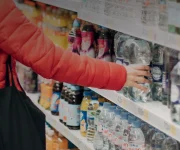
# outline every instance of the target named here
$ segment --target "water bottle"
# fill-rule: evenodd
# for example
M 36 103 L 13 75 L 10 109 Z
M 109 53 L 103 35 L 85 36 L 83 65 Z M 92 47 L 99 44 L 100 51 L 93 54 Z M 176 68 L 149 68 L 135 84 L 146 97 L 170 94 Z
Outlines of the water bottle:
M 151 142 L 152 138 L 156 131 L 154 128 L 150 128 L 147 132 L 146 136 L 145 137 L 145 142 L 146 146 L 145 144 L 146 150 L 151 150 Z
M 87 135 L 86 134 L 87 141 L 91 142 L 93 141 L 96 129 L 94 119 L 95 121 L 95 115 L 97 110 L 99 106 L 98 97 L 94 96 L 91 98 L 91 101 L 88 106 L 87 117 L 88 124 Z
M 131 130 L 132 126 L 133 128 L 133 123 L 136 119 L 136 117 L 130 114 L 128 116 L 128 125 L 127 129 L 124 130 L 123 137 L 122 150 L 128 150 L 128 142 L 129 134 Z
M 150 129 L 150 125 L 144 122 L 142 122 L 141 125 L 141 129 L 145 137 L 146 137 L 148 130 Z
M 162 146 L 162 150 L 179 150 L 178 142 L 174 139 L 170 137 L 167 137 L 163 142 Z
M 115 115 L 114 110 L 117 108 L 115 106 L 111 106 L 110 105 L 109 110 L 107 114 L 106 119 L 104 119 L 103 135 L 104 139 L 103 142 L 104 140 L 104 145 L 103 150 L 109 150 L 109 138 L 108 140 L 109 132 L 109 127 L 112 126 L 113 123 L 112 122 L 113 118 L 114 120 Z
M 138 120 L 137 120 L 133 122 L 133 127 L 131 129 L 130 134 L 129 132 L 128 145 L 129 149 L 134 149 L 145 150 L 145 138 L 143 133 L 141 129 L 140 130 L 140 126 L 141 122 Z
M 112 125 L 109 129 L 109 138 L 108 136 L 109 142 L 109 149 L 111 150 L 115 150 L 116 147 L 114 141 L 116 139 L 115 136 L 115 127 L 119 125 L 121 122 L 121 118 L 120 120 L 121 116 L 121 111 L 123 110 L 119 109 L 116 109 L 115 112 L 115 116 L 113 121 L 112 119 L 113 124 Z
M 158 131 L 153 135 L 151 143 L 151 150 L 161 150 L 162 148 L 162 144 L 165 138 L 165 137 L 164 133 L 163 133 L 159 131 Z
M 176 64 L 171 72 L 171 116 L 173 121 L 179 124 L 180 124 L 180 52 L 178 55 L 179 62 Z
M 97 131 L 98 124 L 99 122 L 99 118 L 103 108 L 103 102 L 99 102 L 99 106 L 96 112 L 94 121 L 96 130 Z
M 94 137 L 93 144 L 95 150 L 102 150 L 103 148 L 104 143 L 103 142 L 103 133 L 102 135 L 103 131 L 103 121 L 106 116 L 108 109 L 108 108 L 110 105 L 110 103 L 106 102 L 104 102 L 103 105 L 103 107 L 99 115 L 98 114 L 97 125 L 97 130 Z
M 124 131 L 127 130 L 128 126 L 128 120 L 127 122 L 128 117 L 128 113 L 123 111 L 122 113 L 121 111 L 121 118 L 119 123 L 117 124 L 115 124 L 114 132 L 115 132 L 113 141 L 115 149 L 116 150 L 120 150 L 118 149 L 122 150 L 123 138 Z

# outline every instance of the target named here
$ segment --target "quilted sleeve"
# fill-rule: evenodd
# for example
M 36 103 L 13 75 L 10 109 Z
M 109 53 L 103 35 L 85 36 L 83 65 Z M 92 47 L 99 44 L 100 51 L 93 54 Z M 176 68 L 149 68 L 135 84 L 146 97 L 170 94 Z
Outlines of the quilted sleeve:
M 51 78 L 62 82 L 66 82 L 79 85 L 100 88 L 110 89 L 115 90 L 119 90 L 123 87 L 126 80 L 126 69 L 122 66 L 116 64 L 110 63 L 105 62 L 86 57 L 79 56 L 75 54 L 61 49 L 57 47 L 47 38 L 45 36 L 42 31 L 35 26 L 30 23 L 19 10 L 15 7 L 14 3 L 10 0 L 0 0 L 0 47 L 3 51 L 12 56 L 17 60 L 23 64 L 32 68 L 36 72 L 46 78 Z

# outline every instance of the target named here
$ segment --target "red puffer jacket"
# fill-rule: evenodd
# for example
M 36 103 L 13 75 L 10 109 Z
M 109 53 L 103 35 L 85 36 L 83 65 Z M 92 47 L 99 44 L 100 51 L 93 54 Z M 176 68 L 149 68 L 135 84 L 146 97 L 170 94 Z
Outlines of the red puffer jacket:
M 51 78 L 59 81 L 86 86 L 116 90 L 120 90 L 123 86 L 126 80 L 126 71 L 124 67 L 116 64 L 110 63 L 105 62 L 86 57 L 82 57 L 67 51 L 63 51 L 63 50 L 57 47 L 48 39 L 44 35 L 42 31 L 35 26 L 31 24 L 19 10 L 15 6 L 12 0 L 0 0 L 0 50 L 0 69 L 0 88 L 3 88 L 5 85 L 5 76 L 6 68 L 5 63 L 7 58 L 7 54 L 11 56 L 23 64 L 32 68 L 36 72 L 42 76 L 46 78 Z M 15 68 L 15 63 L 13 63 L 13 73 L 16 77 Z

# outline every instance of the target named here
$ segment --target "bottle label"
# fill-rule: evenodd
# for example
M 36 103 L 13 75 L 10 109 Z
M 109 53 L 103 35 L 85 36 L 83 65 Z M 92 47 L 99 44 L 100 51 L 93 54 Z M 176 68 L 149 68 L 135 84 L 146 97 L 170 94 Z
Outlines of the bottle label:
M 67 125 L 74 126 L 80 126 L 80 105 L 76 105 L 68 104 L 68 109 L 69 111 L 67 115 Z
M 80 55 L 80 52 L 82 39 L 81 37 L 76 37 L 73 45 L 73 50 L 72 51 L 77 54 Z
M 67 123 L 67 119 L 68 111 L 68 102 L 66 101 L 64 101 L 64 107 L 63 120 L 64 123 Z
M 103 131 L 103 127 L 101 123 L 98 123 L 97 130 L 98 132 L 102 133 Z
M 109 44 L 109 40 L 103 39 L 98 39 L 98 54 L 97 58 L 99 59 L 103 59 L 106 55 L 109 55 L 110 45 Z
M 60 92 L 54 92 L 52 96 L 51 105 L 51 106 L 50 110 L 54 112 L 59 112 L 59 108 L 60 98 Z
M 81 111 L 80 116 L 80 131 L 82 132 L 86 132 L 87 130 L 88 125 L 87 122 L 87 111 Z
M 128 144 L 129 130 L 127 129 L 125 129 L 123 135 L 122 148 L 122 150 L 127 150 L 128 148 Z
M 151 70 L 152 75 L 153 79 L 153 82 L 157 82 L 162 83 L 162 75 L 163 65 L 154 65 L 153 63 L 153 66 Z
M 108 128 L 104 126 L 103 129 L 103 135 L 107 137 L 109 133 L 109 132 Z
M 87 52 L 93 47 L 94 37 L 94 33 L 92 32 L 83 32 L 81 33 L 82 37 L 81 51 L 86 54 L 86 52 Z
M 71 51 L 73 50 L 73 44 L 75 40 L 75 36 L 74 36 L 73 32 L 71 32 L 68 37 L 68 50 Z
M 60 120 L 63 120 L 64 114 L 64 99 L 60 99 L 60 101 L 59 114 Z
M 142 145 L 134 143 L 132 144 L 133 143 L 129 143 L 129 147 L 128 150 L 145 150 L 145 145 Z
M 164 47 L 157 45 L 154 47 L 153 54 L 153 61 L 152 59 L 153 64 L 163 65 L 164 60 L 163 59 Z

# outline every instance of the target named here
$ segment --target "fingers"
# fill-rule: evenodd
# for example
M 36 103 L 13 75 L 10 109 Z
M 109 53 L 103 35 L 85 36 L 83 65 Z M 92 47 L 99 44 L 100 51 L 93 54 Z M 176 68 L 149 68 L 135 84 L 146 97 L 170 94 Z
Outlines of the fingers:
M 135 77 L 134 80 L 135 81 L 138 83 L 150 83 L 152 82 L 148 80 L 143 77 Z
M 141 70 L 143 70 L 150 71 L 150 67 L 146 65 L 131 65 L 134 69 Z
M 136 75 L 140 76 L 144 76 L 151 77 L 151 73 L 148 71 L 138 71 L 137 70 Z
M 148 90 L 147 88 L 135 82 L 134 81 L 133 87 L 134 87 L 141 90 L 145 92 L 149 91 Z

